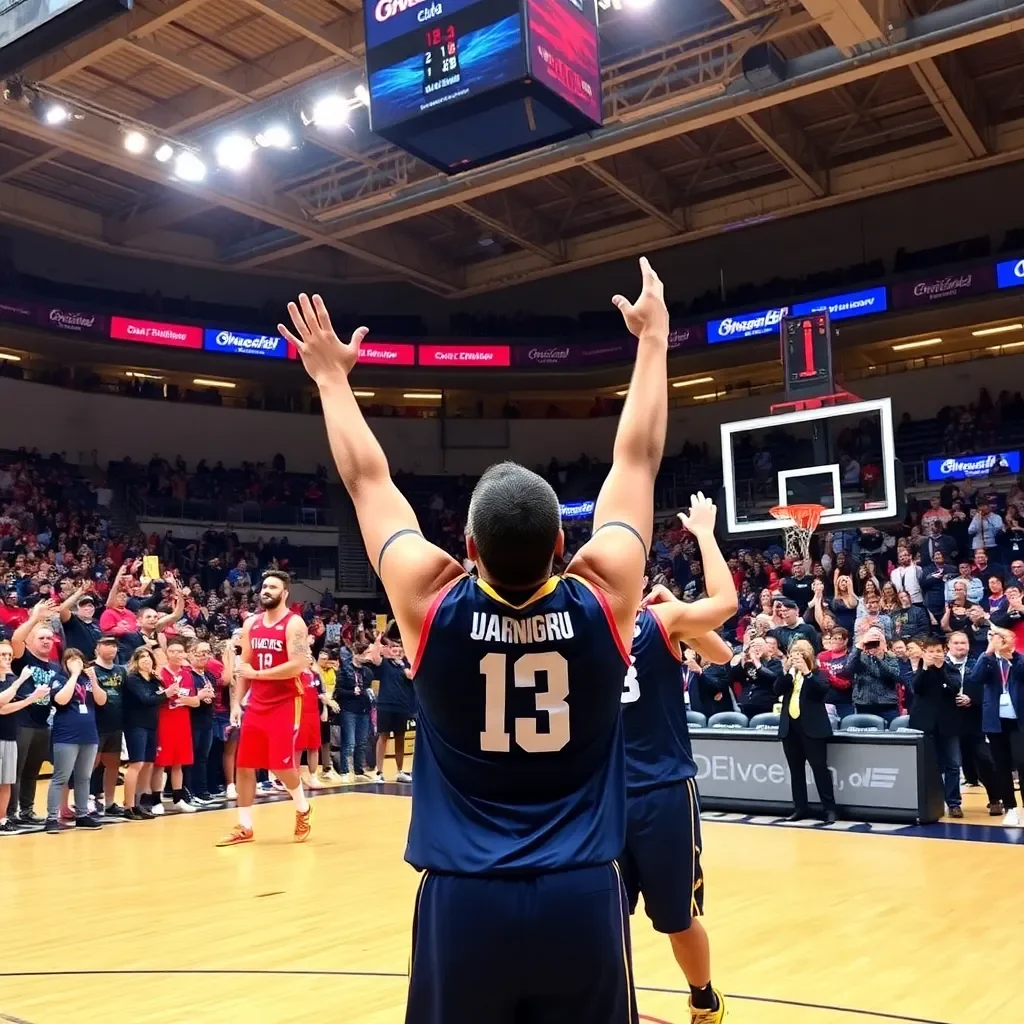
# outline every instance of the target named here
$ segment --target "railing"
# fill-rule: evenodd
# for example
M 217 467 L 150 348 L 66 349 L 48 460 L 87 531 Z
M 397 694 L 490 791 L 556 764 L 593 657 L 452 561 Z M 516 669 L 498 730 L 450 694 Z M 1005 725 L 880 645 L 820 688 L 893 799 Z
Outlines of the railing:
M 189 499 L 183 500 L 168 498 L 144 498 L 134 497 L 129 499 L 129 504 L 137 517 L 208 521 L 212 522 L 277 526 L 314 527 L 336 527 L 335 517 L 331 509 L 304 506 L 300 507 L 261 504 L 255 501 L 225 502 Z

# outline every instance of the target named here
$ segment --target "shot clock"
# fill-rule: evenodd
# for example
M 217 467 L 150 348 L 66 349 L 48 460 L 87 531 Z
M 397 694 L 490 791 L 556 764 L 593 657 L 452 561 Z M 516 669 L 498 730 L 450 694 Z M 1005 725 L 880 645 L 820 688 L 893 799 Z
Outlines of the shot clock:
M 447 173 L 455 173 L 563 139 L 601 125 L 601 85 L 595 0 L 364 0 L 367 76 L 372 131 Z
M 814 397 L 832 393 L 834 389 L 832 362 L 831 328 L 828 313 L 823 311 L 797 317 L 789 316 L 783 318 L 780 325 L 785 389 L 787 397 L 802 398 Z

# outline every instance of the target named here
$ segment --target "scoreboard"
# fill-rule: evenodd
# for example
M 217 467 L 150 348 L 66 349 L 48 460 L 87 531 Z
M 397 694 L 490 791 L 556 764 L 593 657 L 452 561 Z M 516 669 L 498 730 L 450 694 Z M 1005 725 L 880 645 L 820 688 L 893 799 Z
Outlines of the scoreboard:
M 448 173 L 455 173 L 589 130 L 601 124 L 600 64 L 595 0 L 364 0 L 366 54 L 371 126 L 376 133 Z

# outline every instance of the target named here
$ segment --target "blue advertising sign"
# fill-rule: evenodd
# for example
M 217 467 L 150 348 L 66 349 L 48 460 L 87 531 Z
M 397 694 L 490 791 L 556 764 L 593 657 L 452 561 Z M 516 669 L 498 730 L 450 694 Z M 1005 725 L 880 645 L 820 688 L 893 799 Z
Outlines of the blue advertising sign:
M 927 476 L 929 481 L 935 482 L 1003 474 L 1008 475 L 1020 474 L 1022 454 L 1018 451 L 957 456 L 927 460 Z
M 588 519 L 592 517 L 595 509 L 595 500 L 586 500 L 560 504 L 560 511 L 562 520 L 571 520 Z
M 1000 289 L 1013 287 L 1024 286 L 1024 259 L 1017 259 L 1001 262 L 996 265 L 997 284 Z
M 826 297 L 793 304 L 791 310 L 793 316 L 800 316 L 827 311 L 832 321 L 860 317 L 880 313 L 887 311 L 887 289 L 883 286 Z
M 287 344 L 283 338 L 277 335 L 265 335 L 219 329 L 205 329 L 203 347 L 207 351 L 225 354 L 234 354 L 284 359 L 287 358 Z
M 707 341 L 711 344 L 775 333 L 778 329 L 781 321 L 789 312 L 789 307 L 783 307 L 745 314 L 708 322 L 706 326 Z

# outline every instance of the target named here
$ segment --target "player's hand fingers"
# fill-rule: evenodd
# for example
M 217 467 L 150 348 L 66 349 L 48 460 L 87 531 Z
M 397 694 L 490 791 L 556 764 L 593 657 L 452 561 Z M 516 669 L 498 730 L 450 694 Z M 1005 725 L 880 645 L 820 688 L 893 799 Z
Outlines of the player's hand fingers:
M 633 304 L 623 296 L 617 293 L 612 299 L 612 303 L 618 308 L 625 318 L 633 312 Z
M 318 320 L 314 309 L 309 297 L 306 293 L 301 293 L 299 297 L 299 305 L 307 328 L 311 335 L 319 326 Z
M 350 344 L 353 348 L 357 356 L 362 342 L 369 333 L 369 328 L 362 326 L 356 329 L 351 335 Z
M 297 333 L 304 342 L 309 340 L 310 336 L 310 332 L 308 327 L 299 308 L 295 302 L 290 302 L 287 308 L 294 327 Z
M 333 330 L 328 310 L 322 298 L 319 294 L 314 294 L 312 301 L 314 310 L 319 327 L 325 332 L 332 332 Z

